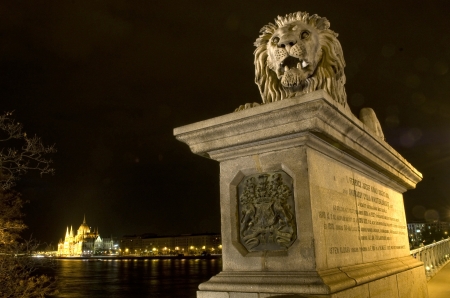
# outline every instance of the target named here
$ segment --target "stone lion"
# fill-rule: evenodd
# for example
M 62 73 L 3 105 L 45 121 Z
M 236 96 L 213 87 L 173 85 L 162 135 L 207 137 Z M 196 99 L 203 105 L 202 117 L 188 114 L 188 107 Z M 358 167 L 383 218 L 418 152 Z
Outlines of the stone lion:
M 338 102 L 346 107 L 345 78 L 344 70 L 345 64 L 342 48 L 335 32 L 329 29 L 330 25 L 328 20 L 317 15 L 310 16 L 305 12 L 297 12 L 275 19 L 276 24 L 269 23 L 260 30 L 261 34 L 254 44 L 257 48 L 254 53 L 255 73 L 255 81 L 259 88 L 264 103 L 272 102 L 322 89 L 326 91 Z
M 307 12 L 297 12 L 283 16 L 278 16 L 274 23 L 269 23 L 260 30 L 260 35 L 255 42 L 256 50 L 254 51 L 255 81 L 259 88 L 263 104 L 269 103 L 304 94 L 321 89 L 325 90 L 334 100 L 349 110 L 344 86 L 346 81 L 344 71 L 345 63 L 342 48 L 337 38 L 338 34 L 330 29 L 330 22 L 325 18 L 315 14 L 310 16 Z M 365 117 L 360 117 L 363 122 L 381 137 L 383 137 L 380 125 L 372 109 L 366 108 L 361 112 Z M 259 105 L 258 103 L 240 105 L 236 112 Z

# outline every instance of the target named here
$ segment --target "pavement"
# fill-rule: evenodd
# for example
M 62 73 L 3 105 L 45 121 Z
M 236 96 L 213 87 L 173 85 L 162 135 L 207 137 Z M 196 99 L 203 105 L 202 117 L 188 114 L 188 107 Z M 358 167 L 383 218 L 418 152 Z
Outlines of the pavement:
M 450 263 L 449 263 L 443 267 L 433 278 L 428 281 L 428 288 L 429 298 L 450 298 Z

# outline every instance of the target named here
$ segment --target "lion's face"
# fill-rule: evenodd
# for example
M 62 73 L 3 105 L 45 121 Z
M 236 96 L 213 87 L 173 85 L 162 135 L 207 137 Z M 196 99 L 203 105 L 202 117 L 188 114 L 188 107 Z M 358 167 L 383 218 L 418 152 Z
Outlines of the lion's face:
M 282 85 L 291 92 L 297 92 L 302 90 L 305 80 L 313 75 L 322 57 L 322 52 L 319 37 L 319 33 L 317 29 L 300 21 L 295 21 L 277 29 L 267 43 L 268 63 L 269 68 L 275 72 Z
M 346 106 L 345 79 L 344 69 L 345 65 L 341 46 L 334 31 L 329 29 L 330 25 L 328 20 L 315 14 L 310 16 L 308 13 L 299 11 L 285 16 L 278 16 L 275 20 L 275 24 L 270 23 L 262 27 L 260 35 L 253 44 L 257 47 L 254 52 L 255 76 L 255 82 L 258 86 L 264 104 L 312 92 L 316 90 L 323 89 L 337 101 L 345 107 Z

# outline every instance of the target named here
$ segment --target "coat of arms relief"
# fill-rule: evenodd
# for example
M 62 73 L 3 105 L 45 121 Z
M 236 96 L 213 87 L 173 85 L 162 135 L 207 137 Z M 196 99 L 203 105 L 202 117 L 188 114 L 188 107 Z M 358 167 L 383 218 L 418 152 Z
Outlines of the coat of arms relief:
M 238 193 L 240 242 L 249 252 L 256 251 L 264 251 L 285 250 L 297 239 L 296 223 L 294 205 L 292 177 L 282 171 L 258 174 L 247 176 L 242 180 L 238 186 Z

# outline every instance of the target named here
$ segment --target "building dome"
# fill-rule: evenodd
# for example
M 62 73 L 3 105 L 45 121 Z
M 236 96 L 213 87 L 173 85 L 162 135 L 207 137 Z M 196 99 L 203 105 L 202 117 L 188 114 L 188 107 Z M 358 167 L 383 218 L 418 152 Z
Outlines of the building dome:
M 80 226 L 78 230 L 78 235 L 87 234 L 91 233 L 90 232 L 90 229 L 88 225 L 86 223 L 85 216 L 83 222 Z

